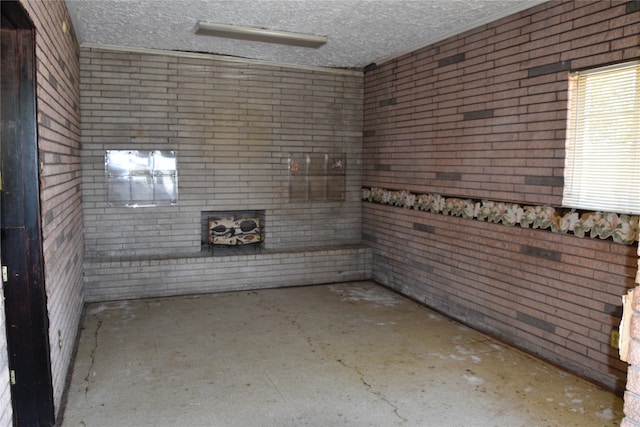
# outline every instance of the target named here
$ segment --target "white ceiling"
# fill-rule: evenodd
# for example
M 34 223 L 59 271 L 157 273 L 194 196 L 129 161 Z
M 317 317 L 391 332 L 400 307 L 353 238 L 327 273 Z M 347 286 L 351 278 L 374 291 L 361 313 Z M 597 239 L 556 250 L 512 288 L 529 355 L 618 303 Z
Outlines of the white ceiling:
M 542 0 L 206 0 L 65 0 L 81 45 L 119 47 L 130 49 L 154 49 L 208 53 L 258 60 L 281 64 L 360 69 L 370 64 L 381 62 L 543 2 Z M 254 27 L 325 36 L 329 38 L 327 44 L 318 49 L 314 49 L 195 35 L 197 21 Z

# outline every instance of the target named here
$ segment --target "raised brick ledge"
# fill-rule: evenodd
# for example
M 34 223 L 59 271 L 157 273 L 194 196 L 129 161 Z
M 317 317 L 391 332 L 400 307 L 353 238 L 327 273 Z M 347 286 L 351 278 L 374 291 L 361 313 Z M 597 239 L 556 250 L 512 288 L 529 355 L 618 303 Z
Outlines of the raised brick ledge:
M 109 256 L 85 256 L 85 262 L 89 264 L 100 263 L 114 263 L 133 262 L 140 263 L 144 262 L 180 260 L 210 258 L 214 258 L 218 261 L 223 258 L 233 261 L 243 259 L 247 260 L 267 257 L 272 256 L 279 256 L 283 254 L 303 256 L 308 255 L 342 251 L 349 252 L 356 250 L 369 250 L 370 248 L 365 244 L 352 244 L 350 245 L 316 246 L 310 247 L 302 247 L 287 249 L 268 249 L 262 248 L 255 251 L 249 250 L 244 253 L 225 253 L 223 250 L 210 252 L 203 251 L 199 252 L 186 253 L 139 255 Z
M 167 256 L 95 257 L 85 259 L 84 268 L 85 302 L 90 302 L 232 291 L 321 284 L 370 279 L 373 260 L 372 249 L 364 244 L 325 247 L 299 248 L 286 251 L 272 250 L 253 255 L 240 255 L 213 257 L 195 253 L 190 256 Z

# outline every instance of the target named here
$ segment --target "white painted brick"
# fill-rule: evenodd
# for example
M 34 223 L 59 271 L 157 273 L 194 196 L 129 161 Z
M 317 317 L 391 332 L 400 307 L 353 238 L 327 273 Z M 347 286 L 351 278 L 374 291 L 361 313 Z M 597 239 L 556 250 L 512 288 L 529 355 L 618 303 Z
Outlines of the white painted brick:
M 318 265 L 314 250 L 308 258 L 282 250 L 312 246 L 334 246 L 359 242 L 361 168 L 354 166 L 361 164 L 362 78 L 352 74 L 341 75 L 226 62 L 220 60 L 112 52 L 82 48 L 81 53 L 82 88 L 81 110 L 87 113 L 87 120 L 81 124 L 85 141 L 83 155 L 83 194 L 86 254 L 93 260 L 86 264 L 86 293 L 98 299 L 190 292 L 255 286 L 256 269 L 260 270 L 260 286 L 277 286 L 277 281 L 292 284 L 299 280 L 310 284 L 314 269 L 329 270 L 342 262 L 340 257 Z M 177 208 L 146 208 L 132 209 L 107 207 L 104 168 L 104 152 L 110 149 L 178 149 L 179 203 Z M 277 254 L 261 254 L 249 262 L 247 256 L 224 257 L 224 269 L 219 266 L 218 258 L 200 257 L 200 210 L 265 210 L 266 249 L 282 251 Z M 290 153 L 313 152 L 348 152 L 346 202 L 289 203 L 287 158 Z M 156 257 L 155 261 L 127 261 L 136 272 L 114 276 L 114 272 L 127 267 L 118 263 L 103 263 L 99 260 L 132 255 Z M 350 253 L 342 256 L 358 277 L 362 277 L 360 253 L 355 257 Z M 181 254 L 180 262 L 159 259 L 168 254 Z M 177 274 L 189 284 L 173 283 Z M 244 73 L 242 80 L 225 77 Z

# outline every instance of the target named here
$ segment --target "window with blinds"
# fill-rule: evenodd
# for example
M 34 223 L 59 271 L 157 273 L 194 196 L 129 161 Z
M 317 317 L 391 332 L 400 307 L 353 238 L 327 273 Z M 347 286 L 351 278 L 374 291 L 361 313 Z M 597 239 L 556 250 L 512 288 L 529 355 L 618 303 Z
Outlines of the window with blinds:
M 564 181 L 563 206 L 575 208 L 611 212 L 640 214 L 640 60 L 607 67 L 572 73 L 570 77 L 569 102 Z

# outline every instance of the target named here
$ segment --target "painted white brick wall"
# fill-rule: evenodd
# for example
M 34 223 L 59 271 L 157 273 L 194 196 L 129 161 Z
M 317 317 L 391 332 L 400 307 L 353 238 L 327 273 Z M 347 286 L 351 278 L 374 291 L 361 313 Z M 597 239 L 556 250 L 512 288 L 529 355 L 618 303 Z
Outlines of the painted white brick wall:
M 89 260 L 86 264 L 85 273 L 89 285 L 85 293 L 86 302 L 205 293 L 332 283 L 367 279 L 371 277 L 372 254 L 370 249 L 361 245 L 321 249 L 307 248 L 301 251 L 271 251 L 254 255 L 174 257 L 128 257 L 124 258 L 110 257 Z
M 12 408 L 10 386 L 9 378 L 8 355 L 6 332 L 5 310 L 3 302 L 0 306 L 0 391 L 0 426 L 11 426 L 13 413 Z M 4 294 L 2 288 L 0 288 L 0 301 L 4 301 Z
M 361 208 L 363 76 L 360 72 L 303 69 L 227 60 L 204 56 L 167 55 L 88 48 L 82 48 L 80 53 L 83 181 L 82 187 L 85 233 L 85 291 L 88 299 L 135 297 L 137 289 L 143 295 L 184 291 L 184 287 L 171 284 L 168 276 L 158 277 L 151 271 L 140 274 L 111 265 L 112 287 L 100 277 L 100 262 L 113 262 L 113 257 L 141 257 L 150 260 L 168 257 L 182 260 L 189 271 L 202 263 L 200 211 L 265 210 L 265 247 L 272 255 L 261 259 L 278 275 L 292 277 L 310 271 L 315 250 L 305 250 L 310 247 L 338 249 L 361 242 Z M 178 150 L 179 201 L 176 207 L 126 208 L 108 206 L 104 165 L 104 153 L 109 149 Z M 344 201 L 290 202 L 288 159 L 291 153 L 346 153 L 346 197 Z M 338 252 L 352 263 L 353 270 L 361 272 L 362 253 L 359 247 L 348 254 Z M 212 278 L 209 267 L 203 267 L 186 288 L 203 289 L 197 282 Z M 346 266 L 327 280 L 343 277 L 364 278 L 362 273 L 348 274 L 350 267 Z M 295 254 L 290 251 L 308 253 L 304 265 L 289 263 Z M 215 289 L 233 287 L 232 283 L 217 282 Z

